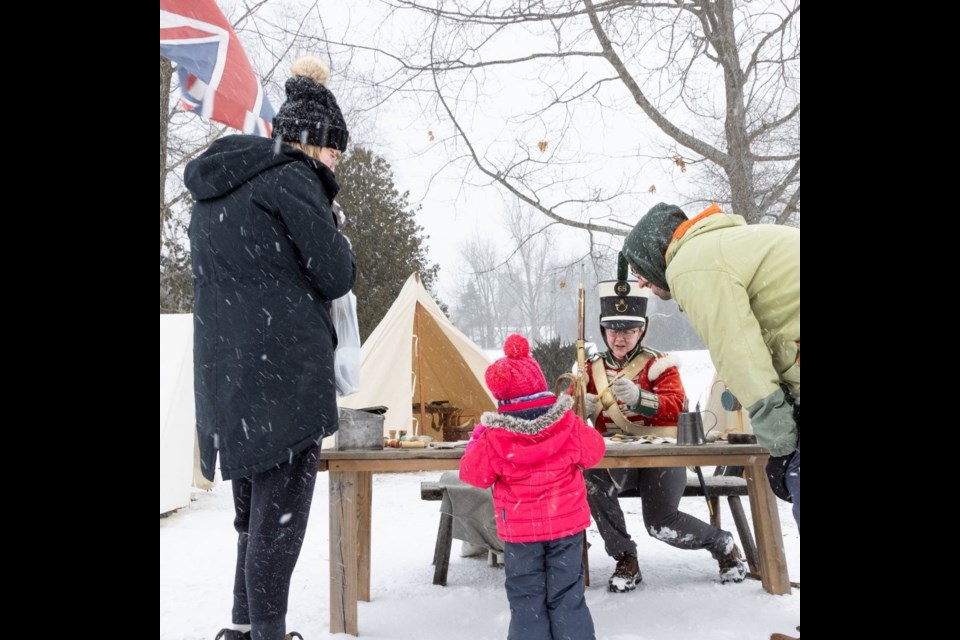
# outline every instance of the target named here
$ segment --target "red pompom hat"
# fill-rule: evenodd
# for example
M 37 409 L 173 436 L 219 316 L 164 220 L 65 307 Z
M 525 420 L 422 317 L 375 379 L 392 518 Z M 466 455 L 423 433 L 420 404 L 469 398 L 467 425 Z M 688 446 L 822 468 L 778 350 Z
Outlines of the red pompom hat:
M 506 357 L 499 359 L 486 369 L 485 378 L 487 385 L 494 397 L 498 399 L 498 412 L 517 412 L 551 406 L 556 400 L 556 396 L 548 390 L 547 383 L 540 367 L 534 358 L 530 356 L 529 344 L 526 338 L 518 334 L 511 334 L 505 341 L 503 349 Z

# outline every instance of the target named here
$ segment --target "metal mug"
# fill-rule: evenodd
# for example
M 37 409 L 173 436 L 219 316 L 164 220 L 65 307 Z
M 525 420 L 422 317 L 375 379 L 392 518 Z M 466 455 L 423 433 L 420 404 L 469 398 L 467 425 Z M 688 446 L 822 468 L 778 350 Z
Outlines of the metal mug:
M 678 417 L 677 440 L 677 445 L 701 445 L 705 443 L 705 438 L 701 413 L 697 412 L 681 412 Z

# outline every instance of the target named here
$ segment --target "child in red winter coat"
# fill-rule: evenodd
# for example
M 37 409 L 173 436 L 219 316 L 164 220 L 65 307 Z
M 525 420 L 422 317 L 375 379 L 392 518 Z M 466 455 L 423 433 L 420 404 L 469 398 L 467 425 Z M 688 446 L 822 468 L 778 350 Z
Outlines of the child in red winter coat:
M 503 357 L 489 367 L 484 375 L 490 392 L 499 400 L 497 413 L 485 412 L 460 463 L 460 480 L 483 489 L 492 486 L 498 534 L 505 544 L 505 585 L 511 610 L 509 640 L 594 639 L 594 625 L 584 597 L 582 556 L 584 531 L 591 521 L 582 470 L 600 462 L 606 449 L 601 435 L 572 412 L 572 398 L 551 394 L 539 365 L 529 354 L 529 343 L 517 333 L 506 338 Z

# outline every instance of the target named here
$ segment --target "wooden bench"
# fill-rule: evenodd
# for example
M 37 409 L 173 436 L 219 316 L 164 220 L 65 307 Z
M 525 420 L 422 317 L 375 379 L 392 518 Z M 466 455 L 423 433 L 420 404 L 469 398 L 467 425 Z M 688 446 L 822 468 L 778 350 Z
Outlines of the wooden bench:
M 712 525 L 720 527 L 720 497 L 727 497 L 730 508 L 747 562 L 751 572 L 759 573 L 759 563 L 755 541 L 743 508 L 740 498 L 748 495 L 746 480 L 735 476 L 706 476 L 704 480 L 708 490 L 713 514 L 710 519 Z M 446 586 L 452 542 L 453 518 L 450 514 L 441 513 L 433 561 L 435 568 L 433 584 Z M 421 499 L 427 501 L 442 501 L 444 490 L 437 481 L 422 481 L 421 486 Z M 703 491 L 697 478 L 688 476 L 683 497 L 703 497 Z M 640 497 L 635 491 L 627 491 L 618 496 L 622 498 Z

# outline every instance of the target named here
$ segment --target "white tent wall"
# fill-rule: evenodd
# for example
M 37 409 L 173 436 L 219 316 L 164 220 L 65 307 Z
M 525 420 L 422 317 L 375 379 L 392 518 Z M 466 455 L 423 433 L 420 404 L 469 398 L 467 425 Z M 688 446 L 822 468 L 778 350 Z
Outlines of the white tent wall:
M 725 382 L 715 374 L 711 383 L 707 400 L 705 404 L 707 415 L 703 415 L 704 427 L 707 432 L 714 431 L 718 434 L 737 432 L 753 433 L 752 426 L 748 413 L 741 405 L 737 411 L 728 411 L 723 408 L 721 400 L 723 392 L 727 389 Z
M 189 504 L 194 470 L 195 422 L 193 382 L 193 356 L 192 349 L 193 323 L 192 314 L 160 315 L 160 514 L 165 513 Z
M 490 361 L 483 351 L 449 321 L 424 288 L 416 273 L 408 278 L 403 288 L 383 319 L 361 347 L 361 391 L 339 399 L 338 404 L 343 407 L 356 409 L 380 405 L 388 407 L 383 429 L 405 429 L 412 433 L 414 425 L 413 403 L 445 400 L 460 410 L 460 422 L 478 418 L 483 411 L 495 410 L 496 404 L 484 385 L 484 373 Z M 421 428 L 419 432 L 430 434 L 429 429 Z

